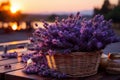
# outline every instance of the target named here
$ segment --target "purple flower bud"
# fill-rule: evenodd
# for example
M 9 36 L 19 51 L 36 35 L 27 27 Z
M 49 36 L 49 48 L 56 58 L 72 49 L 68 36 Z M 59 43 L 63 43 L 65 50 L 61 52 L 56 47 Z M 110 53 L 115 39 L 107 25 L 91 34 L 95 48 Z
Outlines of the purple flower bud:
M 63 37 L 63 32 L 61 31 L 58 32 L 59 37 Z
M 30 42 L 35 42 L 35 40 L 31 37 L 29 38 Z
M 71 50 L 69 49 L 67 49 L 63 51 L 65 52 L 63 53 L 67 54 L 71 52 Z
M 60 41 L 56 39 L 52 39 L 52 44 L 56 44 Z
M 103 44 L 100 42 L 97 43 L 97 48 L 99 49 L 103 47 Z
M 50 49 L 48 52 L 49 55 L 53 55 L 55 53 Z

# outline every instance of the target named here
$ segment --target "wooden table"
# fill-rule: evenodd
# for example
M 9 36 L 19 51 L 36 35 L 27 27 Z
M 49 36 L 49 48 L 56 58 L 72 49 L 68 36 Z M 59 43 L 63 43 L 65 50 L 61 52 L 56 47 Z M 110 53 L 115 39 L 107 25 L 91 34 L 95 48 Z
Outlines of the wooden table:
M 0 55 L 0 61 L 5 60 L 8 58 L 2 58 Z
M 9 72 L 5 74 L 5 80 L 58 80 L 58 79 L 53 78 L 49 78 L 43 77 L 36 75 L 29 75 L 22 72 L 22 70 L 17 70 L 15 71 Z M 79 78 L 74 78 L 60 79 L 59 80 L 120 80 L 120 75 L 112 75 L 108 74 L 104 71 L 101 71 L 95 75 L 89 77 Z
M 8 72 L 13 71 L 20 69 L 24 67 L 23 63 L 20 63 L 20 59 L 21 61 L 20 57 L 16 58 L 2 58 L 0 55 L 0 80 L 4 80 L 4 74 Z M 3 66 L 10 64 L 11 66 L 11 68 L 6 68 Z
M 5 77 L 4 76 L 5 73 L 17 70 L 22 69 L 24 68 L 25 64 L 23 63 L 14 63 L 9 65 L 11 65 L 11 68 L 7 68 L 7 70 L 4 66 L 0 66 L 0 80 L 4 80 Z
M 29 75 L 22 72 L 22 70 L 12 71 L 12 72 L 9 72 L 5 74 L 5 80 L 49 80 L 43 77 L 41 77 L 37 75 Z M 50 80 L 50 79 L 49 79 Z
M 18 59 L 14 58 L 12 59 L 7 59 L 0 61 L 0 66 L 7 65 L 5 64 L 10 64 L 19 62 Z

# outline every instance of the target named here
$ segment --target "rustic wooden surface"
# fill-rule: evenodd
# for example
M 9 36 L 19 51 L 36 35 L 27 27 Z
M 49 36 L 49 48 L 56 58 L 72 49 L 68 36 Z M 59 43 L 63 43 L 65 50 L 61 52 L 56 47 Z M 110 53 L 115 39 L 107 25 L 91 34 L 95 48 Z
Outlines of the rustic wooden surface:
M 9 65 L 11 65 L 11 68 L 5 69 L 4 66 L 0 66 L 0 73 L 3 73 L 12 71 L 24 68 L 25 64 L 23 63 L 14 63 Z
M 0 55 L 0 61 L 7 59 L 8 58 L 2 58 Z
M 19 62 L 18 59 L 14 58 L 12 59 L 8 59 L 0 61 L 0 66 L 7 65 L 5 64 L 10 64 Z
M 4 80 L 4 75 L 5 73 L 17 70 L 24 68 L 25 64 L 23 63 L 14 63 L 9 65 L 11 65 L 11 68 L 6 69 L 4 66 L 0 66 L 0 80 Z
M 45 79 L 41 77 L 36 75 L 29 75 L 22 72 L 22 70 L 16 70 L 18 71 L 9 72 L 5 74 L 5 80 L 43 80 Z M 46 78 L 45 80 L 47 80 Z M 50 80 L 50 79 L 49 78 L 49 80 Z
M 100 71 L 95 75 L 87 77 L 81 78 L 73 78 L 61 79 L 49 78 L 43 77 L 36 75 L 29 75 L 22 72 L 22 70 L 16 70 L 18 71 L 9 72 L 5 74 L 5 80 L 120 80 L 120 75 L 112 75 L 108 74 L 104 71 Z

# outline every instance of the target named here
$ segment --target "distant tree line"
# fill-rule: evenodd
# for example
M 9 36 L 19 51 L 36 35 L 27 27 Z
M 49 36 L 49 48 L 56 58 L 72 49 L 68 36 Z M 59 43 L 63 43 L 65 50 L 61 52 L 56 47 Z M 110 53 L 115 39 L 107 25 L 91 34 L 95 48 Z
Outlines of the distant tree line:
M 94 15 L 97 14 L 103 14 L 107 20 L 110 19 L 112 19 L 114 23 L 119 23 L 120 21 L 120 0 L 118 0 L 118 4 L 116 5 L 111 4 L 109 1 L 110 0 L 104 0 L 104 2 L 101 8 L 100 9 L 98 8 L 94 8 Z

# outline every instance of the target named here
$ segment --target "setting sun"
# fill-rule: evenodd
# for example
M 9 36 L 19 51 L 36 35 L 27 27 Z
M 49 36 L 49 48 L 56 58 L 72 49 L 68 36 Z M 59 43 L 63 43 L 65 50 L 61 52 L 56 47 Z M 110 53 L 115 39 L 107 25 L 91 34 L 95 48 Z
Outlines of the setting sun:
M 14 23 L 12 26 L 13 31 L 14 30 L 17 30 L 17 24 Z
M 14 13 L 15 13 L 19 10 L 19 6 L 15 5 L 12 5 L 11 8 L 11 12 Z

